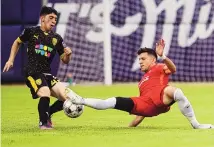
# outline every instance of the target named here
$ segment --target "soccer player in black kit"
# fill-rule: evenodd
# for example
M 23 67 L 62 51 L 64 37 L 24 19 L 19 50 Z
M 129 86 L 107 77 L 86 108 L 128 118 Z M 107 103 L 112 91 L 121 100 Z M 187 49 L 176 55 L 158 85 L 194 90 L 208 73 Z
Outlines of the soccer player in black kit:
M 28 59 L 27 65 L 24 68 L 26 80 L 26 84 L 30 89 L 33 99 L 40 98 L 38 105 L 39 119 L 40 119 L 39 124 L 40 129 L 52 129 L 52 123 L 50 118 L 52 114 L 61 110 L 62 110 L 63 103 L 67 98 L 66 93 L 72 92 L 69 88 L 69 90 L 55 77 L 51 74 L 51 70 L 50 65 L 55 54 L 58 53 L 63 63 L 68 64 L 71 59 L 71 53 L 72 53 L 71 49 L 64 44 L 62 37 L 58 34 L 52 31 L 56 24 L 57 20 L 57 12 L 54 8 L 43 6 L 40 13 L 41 26 L 37 26 L 26 28 L 23 32 L 14 42 L 12 46 L 10 56 L 4 67 L 3 72 L 7 72 L 13 65 L 14 60 L 19 48 L 22 43 L 28 43 L 27 53 Z M 59 99 L 55 103 L 49 107 L 50 99 L 50 95 Z

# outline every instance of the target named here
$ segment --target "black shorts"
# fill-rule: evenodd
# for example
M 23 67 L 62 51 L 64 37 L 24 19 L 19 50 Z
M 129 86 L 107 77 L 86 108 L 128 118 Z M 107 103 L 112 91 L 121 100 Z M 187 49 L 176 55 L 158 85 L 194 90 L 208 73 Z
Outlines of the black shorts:
M 116 104 L 114 109 L 116 109 L 124 111 L 131 113 L 134 107 L 134 103 L 132 99 L 131 98 L 117 97 L 116 98 Z
M 29 76 L 26 77 L 26 84 L 30 89 L 33 99 L 35 99 L 39 97 L 37 94 L 38 90 L 42 87 L 44 86 L 48 86 L 51 89 L 58 81 L 59 83 L 59 80 L 51 74 L 49 73 L 40 73 L 42 74 L 37 74 Z

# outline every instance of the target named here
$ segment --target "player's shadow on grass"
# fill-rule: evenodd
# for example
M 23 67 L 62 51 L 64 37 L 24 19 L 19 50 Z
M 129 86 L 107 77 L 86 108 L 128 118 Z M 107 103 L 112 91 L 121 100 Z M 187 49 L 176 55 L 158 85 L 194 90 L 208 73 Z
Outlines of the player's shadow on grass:
M 181 126 L 169 126 L 171 127 L 167 126 L 138 126 L 137 128 L 141 129 L 145 129 L 150 130 L 148 129 L 157 130 L 162 130 L 160 129 L 167 130 L 179 130 L 177 129 L 181 130 L 179 129 L 186 130 L 192 129 L 187 127 Z
M 68 130 L 66 131 L 73 130 L 93 130 L 106 131 L 123 130 L 136 130 L 134 129 L 139 130 L 139 129 L 146 130 L 163 130 L 161 129 L 166 130 L 178 130 L 182 129 L 183 130 L 187 130 L 192 129 L 188 127 L 174 126 L 166 127 L 168 126 L 147 126 L 149 125 L 135 127 L 121 126 L 91 126 L 93 125 L 80 126 L 74 125 L 76 126 L 60 126 L 56 127 L 56 130 Z
M 127 131 L 132 130 L 130 131 L 139 130 L 152 130 L 156 131 L 165 130 L 191 130 L 191 128 L 190 127 L 178 126 L 169 126 L 171 127 L 163 126 L 152 126 L 144 125 L 136 127 L 119 126 L 104 126 L 86 125 L 76 125 L 62 126 L 58 125 L 60 126 L 55 126 L 53 130 L 40 130 L 38 127 L 34 126 L 24 127 L 19 127 L 7 129 L 2 129 L 2 134 L 13 133 L 18 133 L 16 134 L 22 133 L 39 132 L 45 131 L 56 132 L 69 132 L 78 131 L 76 132 L 94 131 L 98 132 L 101 131 Z

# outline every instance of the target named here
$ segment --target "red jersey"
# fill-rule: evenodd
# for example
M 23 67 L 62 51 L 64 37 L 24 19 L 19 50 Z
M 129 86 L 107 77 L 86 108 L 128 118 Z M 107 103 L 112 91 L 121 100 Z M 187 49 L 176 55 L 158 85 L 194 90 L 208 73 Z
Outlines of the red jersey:
M 147 97 L 151 98 L 156 105 L 159 105 L 159 97 L 161 96 L 162 92 L 163 89 L 167 86 L 169 78 L 169 74 L 165 74 L 164 69 L 163 71 L 164 65 L 159 63 L 150 68 L 152 69 L 150 69 L 147 73 L 145 73 L 138 85 L 140 94 L 140 97 Z
M 140 96 L 148 96 L 148 94 L 151 94 L 153 89 L 162 88 L 166 86 L 167 86 L 168 82 L 168 79 L 169 75 L 165 74 L 163 69 L 164 65 L 165 64 L 161 64 L 159 63 L 155 65 L 146 73 L 144 75 L 140 81 L 138 85 L 140 94 Z
M 164 113 L 169 111 L 170 107 L 164 104 L 163 101 L 163 92 L 168 83 L 169 75 L 164 72 L 164 64 L 157 64 L 150 68 L 150 70 L 146 73 L 145 73 L 138 85 L 140 93 L 140 96 L 138 97 L 131 97 L 134 103 L 134 107 L 131 113 L 137 115 L 149 117 L 156 116 L 160 114 L 160 113 Z

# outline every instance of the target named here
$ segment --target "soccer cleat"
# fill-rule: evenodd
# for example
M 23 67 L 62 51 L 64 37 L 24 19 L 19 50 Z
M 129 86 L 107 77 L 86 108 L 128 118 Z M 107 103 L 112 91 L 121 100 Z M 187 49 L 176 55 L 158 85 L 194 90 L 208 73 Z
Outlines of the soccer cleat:
M 53 124 L 51 119 L 50 117 L 47 121 L 47 124 L 52 127 L 53 127 Z
M 71 90 L 67 88 L 66 91 L 67 89 L 67 93 L 66 94 L 68 99 L 71 100 L 72 103 L 81 105 L 84 104 L 84 99 L 80 96 Z
M 48 130 L 53 129 L 52 125 L 51 125 L 48 123 L 44 123 L 40 122 L 39 124 L 39 128 L 42 130 Z
M 84 103 L 84 99 L 81 97 L 71 97 L 65 101 L 71 101 L 71 103 L 78 105 L 83 105 Z
M 208 124 L 201 124 L 195 127 L 193 126 L 194 129 L 214 129 L 214 125 Z

